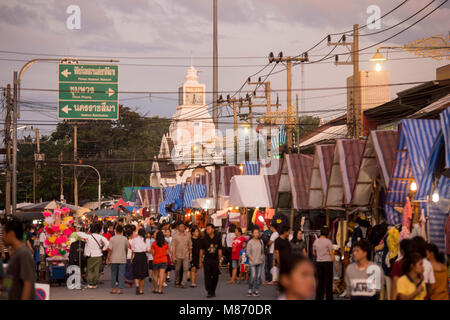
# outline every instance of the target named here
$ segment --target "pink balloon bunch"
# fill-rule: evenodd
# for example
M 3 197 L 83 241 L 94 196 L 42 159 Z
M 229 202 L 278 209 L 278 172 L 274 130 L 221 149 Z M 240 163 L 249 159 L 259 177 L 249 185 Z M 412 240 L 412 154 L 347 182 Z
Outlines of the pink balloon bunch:
M 48 211 L 44 211 L 43 214 L 45 218 L 46 216 L 46 218 L 51 216 L 52 214 L 52 213 Z
M 65 214 L 68 214 L 70 211 L 70 209 L 66 207 L 65 207 L 61 209 L 61 212 Z
M 60 245 L 66 242 L 67 241 L 67 237 L 65 236 L 61 236 L 59 237 L 55 240 L 55 244 Z

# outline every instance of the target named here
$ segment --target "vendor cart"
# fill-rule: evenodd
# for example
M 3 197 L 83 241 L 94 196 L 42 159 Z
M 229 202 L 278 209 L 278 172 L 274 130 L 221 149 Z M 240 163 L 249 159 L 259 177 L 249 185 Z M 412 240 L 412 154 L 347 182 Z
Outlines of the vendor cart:
M 50 285 L 57 283 L 61 286 L 62 283 L 65 283 L 67 278 L 66 273 L 67 268 L 68 264 L 68 259 L 62 258 L 64 259 L 58 258 L 47 258 L 46 261 L 46 272 L 48 281 Z

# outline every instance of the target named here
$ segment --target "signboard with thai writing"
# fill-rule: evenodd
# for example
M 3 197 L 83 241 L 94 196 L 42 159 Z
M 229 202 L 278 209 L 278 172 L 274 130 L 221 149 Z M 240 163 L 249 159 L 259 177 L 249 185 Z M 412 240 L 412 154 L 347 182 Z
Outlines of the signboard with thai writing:
M 118 93 L 118 65 L 63 64 L 59 64 L 59 80 L 58 103 L 58 119 L 65 119 L 102 120 L 117 120 L 119 116 Z

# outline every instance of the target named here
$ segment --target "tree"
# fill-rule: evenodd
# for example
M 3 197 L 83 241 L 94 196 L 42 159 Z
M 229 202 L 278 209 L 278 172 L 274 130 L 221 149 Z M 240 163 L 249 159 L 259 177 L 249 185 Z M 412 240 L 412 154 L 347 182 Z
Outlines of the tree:
M 311 131 L 312 131 L 318 127 L 320 123 L 320 118 L 306 115 L 303 115 L 299 117 L 299 122 L 297 126 L 295 127 L 294 131 L 294 135 L 297 136 L 297 135 L 298 130 L 300 134 L 300 138 L 304 135 Z

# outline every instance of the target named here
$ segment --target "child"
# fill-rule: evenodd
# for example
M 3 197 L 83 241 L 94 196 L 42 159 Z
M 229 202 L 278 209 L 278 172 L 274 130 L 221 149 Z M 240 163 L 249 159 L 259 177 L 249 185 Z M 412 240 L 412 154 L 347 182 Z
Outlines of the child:
M 152 282 L 153 274 L 153 257 L 151 252 L 149 253 L 147 253 L 148 263 L 148 268 L 149 280 L 150 284 Z M 148 232 L 147 234 L 146 243 L 151 249 L 151 246 L 155 240 L 156 234 L 156 232 Z
M 249 259 L 246 250 L 247 242 L 244 241 L 242 244 L 242 248 L 240 252 L 240 257 L 239 262 L 240 260 L 240 270 L 239 279 L 238 283 L 244 280 L 248 282 L 249 278 L 249 272 L 248 274 L 249 266 Z

